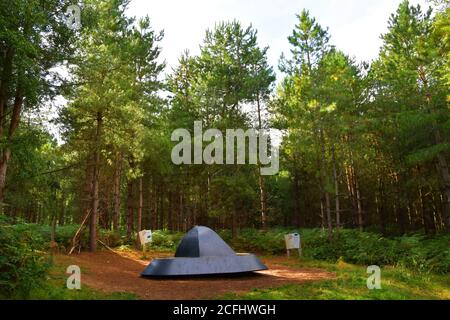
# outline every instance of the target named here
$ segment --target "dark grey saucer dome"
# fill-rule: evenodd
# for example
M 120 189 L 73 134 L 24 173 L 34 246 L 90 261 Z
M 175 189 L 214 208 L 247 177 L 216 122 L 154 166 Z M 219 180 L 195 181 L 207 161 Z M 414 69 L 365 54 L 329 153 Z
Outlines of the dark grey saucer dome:
M 141 274 L 143 276 L 182 276 L 199 275 L 220 274 L 241 273 L 268 269 L 254 254 L 236 254 L 217 233 L 207 227 L 201 226 L 196 226 L 189 231 L 182 239 L 176 251 L 174 258 L 154 259 L 152 261 Z

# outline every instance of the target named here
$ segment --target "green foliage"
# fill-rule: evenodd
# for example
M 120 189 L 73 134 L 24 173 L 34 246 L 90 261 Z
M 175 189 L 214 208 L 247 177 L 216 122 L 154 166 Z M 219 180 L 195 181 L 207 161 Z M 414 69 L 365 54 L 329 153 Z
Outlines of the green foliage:
M 19 230 L 13 227 L 2 217 L 0 217 L 0 298 L 28 298 L 31 290 L 40 286 L 45 277 L 49 265 L 44 253 L 39 251 L 39 245 L 42 240 L 39 235 L 29 229 Z
M 225 230 L 220 232 L 220 234 L 226 242 L 230 244 L 236 251 L 243 252 L 248 252 L 270 254 L 279 254 L 285 252 L 284 235 L 290 231 L 283 229 L 274 229 L 269 231 L 253 229 L 244 229 L 239 232 L 237 236 L 233 239 L 230 231 Z
M 314 17 L 311 17 L 309 11 L 305 9 L 303 9 L 300 15 L 297 15 L 298 23 L 292 33 L 288 38 L 289 43 L 294 47 L 291 50 L 293 57 L 292 61 L 285 61 L 284 56 L 282 58 L 280 70 L 291 73 L 295 71 L 306 71 L 299 69 L 306 69 L 308 72 L 318 62 L 323 54 L 329 47 L 328 42 L 330 38 L 327 29 L 323 29 L 316 21 Z
M 156 230 L 152 232 L 152 242 L 149 246 L 152 250 L 170 251 L 174 251 L 184 234 L 180 232 L 171 232 L 163 230 Z
M 51 226 L 47 225 L 43 225 L 21 222 L 15 224 L 10 226 L 15 232 L 20 233 L 32 234 L 34 237 L 33 241 L 35 246 L 41 250 L 45 250 L 49 249 L 50 242 L 51 238 Z M 79 227 L 79 225 L 66 225 L 62 226 L 57 226 L 55 230 L 55 241 L 62 250 L 70 248 L 73 238 L 75 234 Z M 87 243 L 87 236 L 85 230 L 81 236 L 82 245 Z
M 416 234 L 411 236 L 405 236 L 395 239 L 398 241 L 400 258 L 399 259 L 400 264 L 417 270 L 444 273 L 450 273 L 450 235 L 439 235 L 435 237 L 428 238 L 423 235 Z
M 306 258 L 336 262 L 341 259 L 347 262 L 363 265 L 378 265 L 382 266 L 391 265 L 403 266 L 417 271 L 437 273 L 450 273 L 450 236 L 445 234 L 428 237 L 420 234 L 406 235 L 395 238 L 386 238 L 376 233 L 362 232 L 355 230 L 341 230 L 338 235 L 334 233 L 335 240 L 330 244 L 328 234 L 320 229 L 300 229 L 303 253 Z M 295 230 L 291 229 L 256 230 L 252 229 L 244 229 L 232 240 L 230 231 L 225 231 L 220 234 L 235 250 L 267 254 L 285 254 L 284 235 Z

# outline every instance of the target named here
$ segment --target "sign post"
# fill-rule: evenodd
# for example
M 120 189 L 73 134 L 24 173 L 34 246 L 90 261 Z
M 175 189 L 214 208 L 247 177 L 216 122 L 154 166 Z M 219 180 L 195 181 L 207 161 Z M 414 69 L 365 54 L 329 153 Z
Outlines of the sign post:
M 301 243 L 300 234 L 298 233 L 291 233 L 293 234 L 289 234 L 285 235 L 286 248 L 288 258 L 290 255 L 290 254 L 289 250 L 293 249 L 297 249 L 300 257 L 302 254 L 301 247 Z
M 139 237 L 143 252 L 143 256 L 145 256 L 146 250 L 146 244 L 152 242 L 152 234 L 151 230 L 143 230 L 139 232 Z

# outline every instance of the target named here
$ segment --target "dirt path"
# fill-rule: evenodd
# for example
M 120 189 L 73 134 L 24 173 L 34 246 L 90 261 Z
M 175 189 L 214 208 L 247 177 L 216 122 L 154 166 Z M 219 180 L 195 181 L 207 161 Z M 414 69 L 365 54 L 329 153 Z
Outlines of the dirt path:
M 107 292 L 132 292 L 142 299 L 210 299 L 228 292 L 240 293 L 247 292 L 255 288 L 266 288 L 309 281 L 328 279 L 335 277 L 333 273 L 317 269 L 302 269 L 284 266 L 289 262 L 287 258 L 280 257 L 261 259 L 270 269 L 243 276 L 213 277 L 205 277 L 190 279 L 150 279 L 139 277 L 140 273 L 154 256 L 169 256 L 173 254 L 155 253 L 151 254 L 148 260 L 140 260 L 138 252 L 117 252 L 104 251 L 95 253 L 84 252 L 80 254 L 71 256 L 61 255 L 56 256 L 56 262 L 61 265 L 78 264 L 82 271 L 81 282 L 87 286 Z

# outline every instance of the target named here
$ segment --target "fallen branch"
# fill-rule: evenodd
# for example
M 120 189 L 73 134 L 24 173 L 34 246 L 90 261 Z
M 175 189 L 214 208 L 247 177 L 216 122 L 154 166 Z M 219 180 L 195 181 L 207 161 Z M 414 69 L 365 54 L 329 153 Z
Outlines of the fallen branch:
M 118 253 L 114 251 L 114 250 L 99 239 L 96 240 L 106 248 L 114 253 L 118 254 Z
M 81 224 L 79 228 L 75 234 L 73 239 L 72 240 L 72 247 L 69 252 L 68 255 L 71 255 L 73 252 L 75 248 L 77 243 L 77 239 L 81 233 L 82 230 L 89 216 L 91 211 L 89 210 L 83 219 Z

